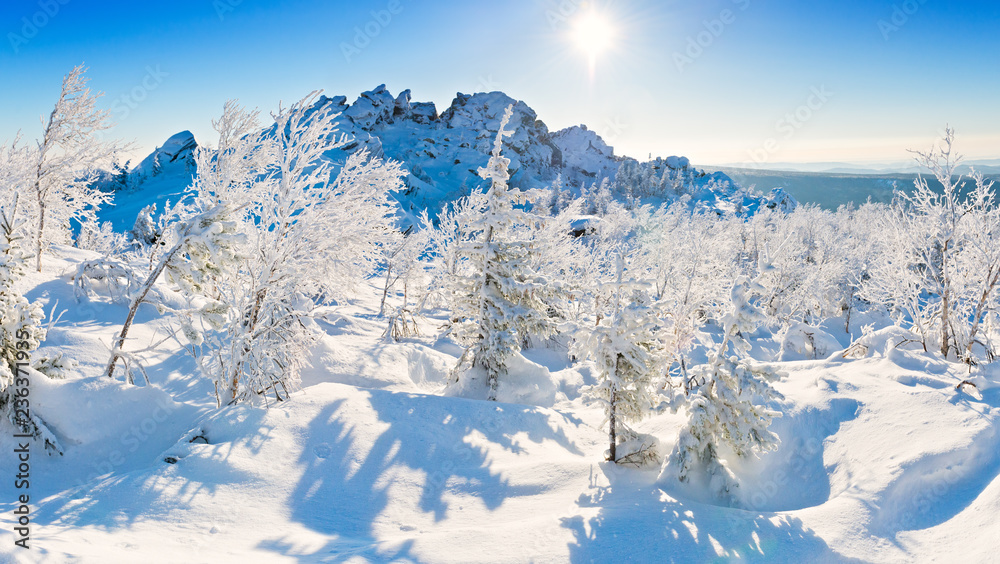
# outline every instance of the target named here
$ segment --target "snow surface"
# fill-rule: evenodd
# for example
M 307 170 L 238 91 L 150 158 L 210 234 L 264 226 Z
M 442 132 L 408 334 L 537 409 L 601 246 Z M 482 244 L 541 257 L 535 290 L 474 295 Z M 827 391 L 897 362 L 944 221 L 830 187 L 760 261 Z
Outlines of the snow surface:
M 986 562 L 996 559 L 993 540 L 1000 535 L 1000 454 L 998 374 L 994 368 L 968 370 L 908 345 L 898 329 L 867 333 L 860 349 L 843 330 L 827 326 L 822 335 L 825 356 L 802 347 L 801 326 L 779 336 L 757 335 L 753 354 L 787 375 L 774 385 L 785 396 L 776 407 L 785 414 L 773 424 L 783 444 L 777 451 L 733 467 L 742 481 L 742 509 L 727 507 L 697 485 L 658 478 L 658 469 L 620 468 L 602 461 L 607 444 L 599 407 L 584 403 L 579 390 L 594 380 L 587 364 L 570 365 L 562 349 L 527 350 L 520 368 L 542 383 L 536 393 L 504 397 L 521 403 L 497 403 L 444 395 L 444 383 L 460 352 L 453 341 L 424 336 L 390 343 L 381 337 L 385 322 L 377 317 L 379 289 L 370 286 L 354 301 L 329 310 L 320 324 L 326 334 L 294 400 L 267 409 L 242 406 L 217 409 L 208 381 L 197 376 L 193 362 L 173 340 L 145 356 L 152 386 L 131 386 L 101 378 L 110 336 L 125 315 L 125 307 L 100 301 L 76 303 L 67 273 L 92 253 L 59 247 L 42 274 L 30 273 L 23 282 L 29 298 L 66 311 L 38 354 L 61 350 L 81 363 L 67 380 L 33 380 L 33 407 L 51 424 L 67 452 L 51 458 L 33 444 L 31 461 L 32 551 L 14 548 L 11 519 L 16 491 L 9 476 L 0 481 L 0 562 L 708 562 L 741 560 L 779 562 Z M 643 421 L 636 430 L 659 437 L 668 453 L 685 418 L 667 413 Z M 136 348 L 163 338 L 166 320 L 144 306 L 133 330 Z M 0 426 L 0 468 L 9 473 L 15 465 L 13 429 L 5 420 Z M 422 334 L 436 336 L 440 318 L 423 320 Z M 968 378 L 979 387 L 955 387 Z

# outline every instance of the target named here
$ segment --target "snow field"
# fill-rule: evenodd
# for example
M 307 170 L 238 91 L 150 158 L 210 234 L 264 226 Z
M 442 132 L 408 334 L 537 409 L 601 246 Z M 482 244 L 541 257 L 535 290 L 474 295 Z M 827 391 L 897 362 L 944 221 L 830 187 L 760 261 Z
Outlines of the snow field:
M 128 386 L 93 376 L 103 367 L 110 330 L 125 307 L 103 304 L 76 308 L 69 279 L 30 274 L 30 297 L 69 307 L 45 345 L 70 353 L 82 363 L 68 380 L 33 380 L 41 411 L 67 449 L 64 457 L 47 457 L 36 448 L 33 460 L 33 560 L 11 551 L 9 526 L 0 535 L 3 557 L 42 562 L 349 562 L 382 561 L 443 562 L 605 562 L 636 546 L 630 562 L 766 561 L 791 562 L 889 561 L 989 561 L 989 539 L 1000 532 L 994 518 L 1000 499 L 995 373 L 977 374 L 980 397 L 954 389 L 967 375 L 921 351 L 894 347 L 891 336 L 874 336 L 865 359 L 846 359 L 835 350 L 826 359 L 776 362 L 772 366 L 788 374 L 774 385 L 784 397 L 773 427 L 783 442 L 777 451 L 732 466 L 742 482 L 743 509 L 724 506 L 696 482 L 685 484 L 658 477 L 658 470 L 623 468 L 600 461 L 607 446 L 599 408 L 585 403 L 577 391 L 593 379 L 587 365 L 568 366 L 563 350 L 530 349 L 520 361 L 527 372 L 552 384 L 533 406 L 438 395 L 459 352 L 455 344 L 420 336 L 393 344 L 382 339 L 383 323 L 370 313 L 377 308 L 377 288 L 326 316 L 323 339 L 294 399 L 269 409 L 241 406 L 216 410 L 211 392 L 175 342 L 149 357 L 152 386 Z M 659 437 L 668 453 L 685 418 L 667 413 L 644 420 L 636 430 Z M 154 309 L 143 309 L 135 335 L 140 341 L 164 332 Z M 45 272 L 58 272 L 85 253 L 63 248 Z M 13 455 L 10 432 L 0 438 L 5 468 Z M 4 481 L 2 510 L 10 516 L 13 488 Z M 754 349 L 777 351 L 778 343 L 763 340 Z M 426 335 L 438 320 L 426 319 Z

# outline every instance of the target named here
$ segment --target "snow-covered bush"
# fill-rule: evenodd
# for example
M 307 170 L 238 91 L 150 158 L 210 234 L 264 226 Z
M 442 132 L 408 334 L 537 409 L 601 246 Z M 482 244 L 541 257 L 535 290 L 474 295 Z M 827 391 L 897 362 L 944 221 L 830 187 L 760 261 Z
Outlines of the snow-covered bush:
M 416 318 L 427 289 L 421 287 L 419 277 L 424 274 L 424 263 L 420 260 L 429 247 L 432 229 L 424 211 L 422 228 L 412 228 L 403 233 L 399 239 L 391 242 L 391 246 L 387 245 L 384 264 L 385 276 L 379 315 L 388 317 L 388 325 L 384 336 L 394 340 L 418 334 Z M 397 293 L 401 286 L 402 292 L 401 301 L 394 305 L 390 293 Z
M 110 222 L 98 223 L 87 219 L 81 222 L 80 231 L 76 238 L 75 244 L 77 248 L 94 251 L 107 255 L 118 255 L 125 251 L 128 245 L 126 235 L 115 232 Z
M 132 228 L 129 233 L 133 240 L 145 246 L 153 245 L 158 242 L 162 234 L 160 227 L 154 217 L 157 205 L 154 203 L 144 207 L 138 214 Z
M 641 259 L 653 284 L 653 295 L 662 316 L 671 321 L 664 335 L 674 371 L 687 381 L 685 353 L 696 344 L 696 334 L 700 328 L 711 320 L 720 318 L 723 308 L 727 306 L 729 287 L 737 272 L 737 252 L 730 236 L 729 224 L 715 215 L 693 211 L 683 201 L 651 212 L 647 209 L 635 210 L 640 228 Z
M 747 221 L 755 251 L 745 273 L 756 279 L 763 288 L 760 302 L 769 319 L 769 324 L 786 327 L 799 322 L 814 324 L 841 314 L 851 294 L 851 274 L 849 269 L 859 267 L 852 259 L 851 236 L 843 217 L 813 206 L 800 206 L 790 213 L 767 209 L 761 210 Z M 767 265 L 761 272 L 755 268 L 759 265 Z
M 113 303 L 129 303 L 132 297 L 143 286 L 143 279 L 140 273 L 130 264 L 124 260 L 110 256 L 105 256 L 97 259 L 82 261 L 77 266 L 73 276 L 75 297 L 79 300 L 93 300 L 103 293 L 107 295 Z
M 163 222 L 168 226 L 160 241 L 165 251 L 140 285 L 131 292 L 130 307 L 122 329 L 114 339 L 111 355 L 105 375 L 113 378 L 118 359 L 126 360 L 126 381 L 134 381 L 133 357 L 124 350 L 128 333 L 139 307 L 145 302 L 162 274 L 188 297 L 200 296 L 209 301 L 199 309 L 210 314 L 204 318 L 217 325 L 225 307 L 212 298 L 215 279 L 222 274 L 224 268 L 240 259 L 236 246 L 246 238 L 241 232 L 250 206 L 258 196 L 253 190 L 259 181 L 267 178 L 268 162 L 264 155 L 271 149 L 260 130 L 256 112 L 248 112 L 229 101 L 221 119 L 213 124 L 220 136 L 218 149 L 213 151 L 200 147 L 197 153 L 198 174 L 188 192 L 188 197 L 170 207 Z M 201 340 L 194 333 L 193 324 L 183 324 L 184 333 L 197 342 Z

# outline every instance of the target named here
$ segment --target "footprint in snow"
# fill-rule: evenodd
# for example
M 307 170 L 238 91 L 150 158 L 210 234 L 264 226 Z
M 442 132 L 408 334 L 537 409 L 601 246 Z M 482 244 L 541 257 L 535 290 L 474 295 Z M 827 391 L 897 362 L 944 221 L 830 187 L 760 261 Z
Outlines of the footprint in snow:
M 325 459 L 329 457 L 332 453 L 332 449 L 327 443 L 323 443 L 313 448 L 315 454 L 318 458 Z

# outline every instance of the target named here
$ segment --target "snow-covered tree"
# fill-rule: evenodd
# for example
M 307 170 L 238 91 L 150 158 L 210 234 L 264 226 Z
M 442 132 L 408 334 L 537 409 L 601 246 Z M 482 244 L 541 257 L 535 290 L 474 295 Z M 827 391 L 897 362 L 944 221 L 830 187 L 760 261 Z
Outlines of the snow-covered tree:
M 107 255 L 120 253 L 127 245 L 126 235 L 115 232 L 110 222 L 99 223 L 88 219 L 81 222 L 80 231 L 75 240 L 75 246 L 80 249 L 91 250 Z
M 385 276 L 382 300 L 380 306 L 380 316 L 388 316 L 389 321 L 385 336 L 396 340 L 417 334 L 416 316 L 419 311 L 419 306 L 426 292 L 419 290 L 418 278 L 424 273 L 424 264 L 420 260 L 428 248 L 432 230 L 425 212 L 423 218 L 425 222 L 421 228 L 412 227 L 403 233 L 400 239 L 395 241 L 386 250 L 386 259 L 384 264 Z M 401 286 L 402 292 L 401 301 L 394 306 L 391 303 L 390 293 L 397 293 Z
M 747 274 L 755 278 L 764 289 L 760 299 L 771 325 L 787 326 L 800 322 L 815 325 L 826 319 L 841 315 L 851 292 L 851 278 L 849 269 L 862 266 L 852 260 L 857 249 L 853 243 L 848 217 L 823 210 L 816 206 L 800 206 L 789 213 L 780 210 L 762 209 L 747 221 L 757 250 L 756 255 L 761 260 L 747 261 Z M 757 272 L 756 265 L 766 264 L 765 272 Z
M 186 197 L 165 211 L 167 228 L 162 234 L 161 244 L 165 250 L 144 280 L 132 294 L 128 313 L 122 328 L 114 340 L 111 355 L 105 375 L 113 378 L 118 359 L 125 359 L 128 366 L 133 357 L 124 350 L 128 333 L 136 314 L 163 274 L 185 294 L 205 296 L 213 290 L 215 278 L 221 275 L 223 268 L 239 259 L 238 246 L 245 237 L 241 232 L 250 206 L 257 200 L 256 186 L 267 179 L 270 147 L 260 130 L 256 112 L 248 112 L 233 102 L 228 102 L 221 119 L 212 123 L 221 138 L 215 151 L 200 147 L 196 153 L 198 173 Z M 202 309 L 209 314 L 206 318 L 216 322 L 224 312 L 224 306 L 211 299 Z M 192 324 L 185 324 L 185 334 L 197 341 Z M 131 382 L 135 379 L 130 365 L 126 371 L 126 380 Z
M 130 168 L 130 160 L 122 163 L 117 159 L 112 162 L 111 169 L 110 187 L 114 191 L 126 191 L 131 188 L 129 166 Z
M 607 214 L 610 206 L 614 200 L 614 196 L 611 189 L 611 184 L 607 178 L 604 178 L 596 189 L 591 192 L 593 199 L 593 207 L 594 213 L 602 216 Z
M 90 92 L 84 66 L 77 66 L 64 78 L 60 95 L 50 116 L 42 121 L 43 133 L 31 155 L 31 178 L 27 184 L 22 204 L 25 215 L 31 223 L 31 236 L 35 251 L 36 267 L 40 273 L 43 254 L 51 243 L 66 243 L 70 241 L 71 220 L 96 220 L 96 210 L 111 200 L 111 193 L 99 191 L 94 184 L 99 166 L 110 162 L 115 155 L 124 148 L 115 142 L 102 142 L 99 135 L 113 127 L 109 111 L 97 109 L 96 103 L 102 94 Z
M 715 215 L 692 211 L 684 201 L 651 212 L 647 209 L 635 209 L 636 219 L 640 227 L 638 236 L 641 252 L 639 259 L 646 269 L 653 285 L 652 293 L 662 316 L 670 321 L 663 337 L 672 356 L 671 371 L 683 380 L 682 385 L 686 390 L 690 389 L 690 377 L 687 373 L 686 352 L 697 344 L 696 337 L 698 330 L 712 319 L 719 319 L 728 302 L 730 285 L 737 273 L 736 252 L 729 224 Z
M 882 251 L 881 259 L 870 267 L 870 276 L 862 287 L 862 295 L 869 300 L 885 304 L 897 312 L 899 322 L 909 322 L 922 337 L 925 349 L 936 346 L 943 356 L 953 355 L 969 363 L 974 362 L 973 351 L 977 344 L 984 347 L 989 357 L 992 349 L 981 332 L 984 323 L 997 314 L 1000 307 L 1000 248 L 995 244 L 1000 231 L 1000 213 L 992 184 L 980 174 L 972 174 L 973 188 L 966 190 L 966 181 L 956 172 L 962 158 L 954 154 L 954 130 L 948 129 L 942 144 L 925 153 L 916 152 L 916 161 L 933 174 L 942 189 L 934 190 L 923 176 L 917 177 L 913 193 L 898 192 L 891 212 L 884 214 L 880 226 L 873 234 Z
M 284 401 L 298 384 L 299 370 L 306 361 L 309 346 L 319 337 L 312 318 L 318 306 L 347 296 L 360 281 L 371 274 L 383 259 L 383 248 L 397 238 L 389 192 L 402 189 L 404 172 L 398 163 L 372 158 L 364 151 L 351 155 L 338 173 L 324 154 L 348 142 L 336 134 L 335 107 L 329 102 L 317 102 L 319 93 L 314 93 L 274 115 L 275 125 L 269 137 L 268 170 L 275 172 L 264 180 L 252 179 L 254 202 L 241 226 L 248 236 L 239 261 L 223 268 L 214 281 L 219 302 L 225 305 L 230 319 L 221 331 L 206 335 L 207 355 L 201 359 L 202 369 L 215 380 L 220 403 L 275 399 Z
M 591 359 L 595 365 L 598 383 L 587 390 L 587 395 L 603 407 L 609 438 L 608 461 L 641 464 L 658 456 L 655 450 L 656 441 L 643 439 L 628 425 L 647 417 L 657 400 L 654 387 L 655 380 L 661 376 L 661 368 L 666 357 L 662 342 L 657 335 L 660 322 L 648 291 L 648 284 L 637 279 L 629 267 L 629 261 L 622 241 L 614 252 L 615 263 L 612 278 L 599 281 L 596 292 L 607 294 L 597 326 L 583 328 L 574 346 L 574 356 L 580 359 Z
M 454 336 L 467 348 L 455 371 L 456 381 L 473 369 L 482 371 L 486 378 L 489 400 L 495 400 L 500 381 L 506 373 L 509 359 L 520 351 L 525 339 L 545 339 L 555 333 L 555 324 L 548 314 L 552 291 L 557 291 L 542 274 L 532 270 L 532 226 L 545 219 L 517 207 L 532 196 L 508 188 L 508 159 L 501 155 L 503 139 L 514 132 L 506 129 L 512 113 L 512 107 L 508 107 L 502 118 L 488 165 L 479 169 L 480 176 L 492 183 L 486 193 L 473 193 L 467 206 L 480 212 L 459 215 L 457 259 L 464 264 L 456 264 L 456 273 L 447 280 Z
M 547 212 L 554 215 L 561 211 L 560 201 L 564 188 L 561 174 L 559 174 L 556 179 L 549 187 L 549 195 L 546 204 Z
M 29 399 L 19 391 L 27 388 L 31 372 L 36 370 L 31 364 L 31 355 L 46 337 L 46 329 L 42 324 L 44 315 L 39 304 L 31 304 L 16 288 L 16 283 L 24 274 L 24 270 L 30 255 L 20 246 L 25 221 L 18 219 L 18 207 L 16 198 L 11 203 L 0 207 L 0 413 L 16 426 L 20 433 L 30 435 L 43 443 L 47 452 L 63 454 L 58 441 L 35 411 L 29 408 Z M 38 405 L 37 401 L 31 398 L 30 404 Z
M 147 246 L 156 244 L 161 235 L 159 226 L 154 218 L 157 207 L 154 202 L 142 208 L 138 214 L 132 228 L 129 233 L 134 241 Z
M 974 186 L 965 203 L 969 211 L 964 221 L 965 247 L 956 259 L 954 278 L 958 285 L 958 296 L 953 307 L 954 318 L 952 336 L 954 349 L 959 358 L 971 365 L 975 361 L 975 347 L 980 344 L 985 350 L 987 358 L 994 356 L 995 350 L 983 328 L 996 322 L 1000 313 L 1000 247 L 997 243 L 1000 238 L 1000 208 L 997 204 L 994 183 L 986 180 L 981 172 L 974 171 L 971 178 Z
M 19 136 L 11 143 L 0 145 L 0 205 L 8 210 L 13 209 L 16 200 L 21 198 L 26 189 L 26 185 L 30 176 L 29 165 L 29 151 L 20 142 Z
M 572 190 L 568 186 L 564 185 L 560 188 L 556 204 L 557 211 L 562 211 L 567 209 L 574 202 L 574 198 Z M 577 213 L 582 213 L 582 205 L 581 208 Z
M 672 475 L 682 481 L 687 481 L 700 470 L 710 475 L 710 485 L 719 495 L 734 494 L 739 481 L 726 465 L 725 458 L 729 455 L 744 457 L 778 448 L 779 439 L 769 428 L 772 419 L 780 414 L 766 407 L 766 403 L 779 395 L 769 384 L 779 375 L 755 364 L 748 357 L 750 346 L 743 335 L 754 331 L 765 319 L 764 313 L 749 300 L 753 292 L 759 292 L 763 289 L 741 276 L 734 285 L 731 296 L 731 308 L 721 321 L 724 332 L 723 339 L 705 365 L 696 366 L 691 372 L 699 384 L 687 402 L 689 422 L 681 431 L 673 452 L 665 463 L 663 474 Z

